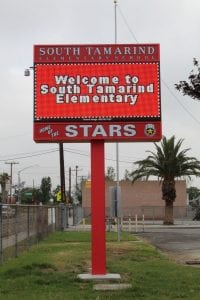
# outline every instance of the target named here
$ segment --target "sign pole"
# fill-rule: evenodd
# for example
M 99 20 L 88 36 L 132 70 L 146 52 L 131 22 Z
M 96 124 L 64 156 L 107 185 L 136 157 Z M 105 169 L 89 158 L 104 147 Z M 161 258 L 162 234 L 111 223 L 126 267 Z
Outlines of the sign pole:
M 60 175 L 61 191 L 61 200 L 63 203 L 66 202 L 65 187 L 65 178 L 64 161 L 64 156 L 63 143 L 59 143 L 59 147 L 60 161 Z
M 105 229 L 105 184 L 104 161 L 104 140 L 92 140 L 91 143 L 91 205 L 92 227 L 91 231 L 92 239 L 92 275 L 106 275 L 106 252 Z

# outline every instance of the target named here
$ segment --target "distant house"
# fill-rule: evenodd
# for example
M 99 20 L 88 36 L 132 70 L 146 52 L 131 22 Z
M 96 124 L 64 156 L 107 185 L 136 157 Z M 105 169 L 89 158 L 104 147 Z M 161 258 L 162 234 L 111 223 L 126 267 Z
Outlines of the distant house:
M 144 214 L 146 218 L 151 218 L 158 219 L 162 218 L 164 211 L 165 203 L 162 199 L 161 184 L 157 181 L 136 181 L 133 185 L 132 182 L 123 180 L 124 181 L 120 181 L 121 195 L 121 214 L 126 217 L 130 216 L 134 217 L 137 213 L 138 217 L 140 217 Z M 174 213 L 175 217 L 179 218 L 186 216 L 187 205 L 186 180 L 177 180 L 176 183 L 176 191 L 177 195 L 176 200 L 174 203 Z M 84 181 L 82 188 L 82 206 L 86 215 L 90 215 L 91 205 L 91 185 L 89 181 Z M 111 207 L 113 206 L 110 195 L 109 188 L 116 185 L 116 183 L 111 181 L 106 181 L 105 186 L 105 195 L 106 215 L 109 216 L 111 211 Z

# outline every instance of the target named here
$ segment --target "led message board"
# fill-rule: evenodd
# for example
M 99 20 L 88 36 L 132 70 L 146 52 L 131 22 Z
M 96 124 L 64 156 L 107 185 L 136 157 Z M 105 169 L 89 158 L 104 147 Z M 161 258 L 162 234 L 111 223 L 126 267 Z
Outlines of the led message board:
M 77 141 L 88 141 L 92 139 L 102 139 L 108 141 L 156 141 L 161 139 L 161 117 L 160 96 L 159 45 L 155 44 L 149 45 L 103 45 L 49 46 L 37 45 L 34 49 L 34 138 L 36 142 Z

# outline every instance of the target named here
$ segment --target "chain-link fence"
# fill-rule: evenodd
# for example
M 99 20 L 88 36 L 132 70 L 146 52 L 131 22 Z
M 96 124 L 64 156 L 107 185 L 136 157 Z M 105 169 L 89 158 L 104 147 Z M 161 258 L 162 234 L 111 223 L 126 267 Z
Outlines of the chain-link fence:
M 133 219 L 137 216 L 137 220 L 142 220 L 144 218 L 145 222 L 151 223 L 152 224 L 160 222 L 162 222 L 164 218 L 165 214 L 165 207 L 163 206 L 135 206 L 130 207 L 122 207 L 120 211 L 120 214 L 121 218 L 126 219 Z M 191 221 L 195 220 L 195 218 L 200 210 L 199 206 L 194 207 L 190 206 L 174 206 L 173 211 L 174 220 L 177 222 L 187 221 Z M 91 214 L 91 208 L 89 207 L 84 207 L 83 210 L 83 218 L 87 219 L 88 223 L 90 222 Z M 110 208 L 108 206 L 106 209 L 106 218 L 114 218 L 117 217 L 113 215 Z
M 143 231 L 150 226 L 158 226 L 163 225 L 163 221 L 165 216 L 165 206 L 137 206 L 135 207 L 124 207 L 121 209 L 119 219 L 117 216 L 113 215 L 111 210 L 108 206 L 106 209 L 106 231 L 117 231 L 118 223 L 120 226 L 120 230 L 125 231 L 134 232 Z M 182 227 L 189 226 L 200 226 L 200 206 L 194 206 L 196 207 L 188 206 L 174 206 L 173 210 L 174 224 Z M 80 230 L 91 230 L 91 208 L 86 206 L 83 210 L 83 219 L 81 223 L 82 226 L 76 227 Z
M 16 257 L 23 251 L 28 250 L 30 246 L 37 243 L 50 233 L 58 230 L 62 230 L 62 211 L 61 206 L 42 206 L 44 205 L 37 206 L 13 205 L 1 204 L 0 207 L 0 259 L 1 263 L 6 260 L 10 257 Z
M 0 204 L 0 261 L 1 263 L 10 257 L 16 257 L 23 251 L 28 250 L 30 246 L 39 242 L 51 232 L 62 230 L 71 226 L 77 225 L 83 218 L 83 210 L 81 206 L 77 205 L 66 205 L 62 204 L 54 206 L 38 205 L 18 205 Z
M 65 205 L 63 204 L 55 206 L 33 205 L 34 206 L 0 204 L 0 262 L 2 263 L 10 257 L 16 257 L 23 251 L 28 250 L 30 246 L 39 242 L 51 232 L 64 230 L 69 227 L 81 224 L 90 225 L 91 223 L 91 208 L 87 207 L 83 208 L 79 205 Z M 145 206 L 140 207 L 126 207 L 121 210 L 121 214 L 120 221 L 123 228 L 127 227 L 131 231 L 133 226 L 141 225 L 141 228 L 149 224 L 162 224 L 164 217 L 165 208 L 156 206 Z M 196 207 L 186 206 L 182 207 L 174 206 L 174 216 L 175 224 L 180 224 L 184 222 L 200 223 L 199 218 L 194 221 L 196 216 L 200 215 L 200 207 Z M 110 215 L 110 208 L 106 208 L 106 223 L 109 230 L 116 222 L 115 217 Z

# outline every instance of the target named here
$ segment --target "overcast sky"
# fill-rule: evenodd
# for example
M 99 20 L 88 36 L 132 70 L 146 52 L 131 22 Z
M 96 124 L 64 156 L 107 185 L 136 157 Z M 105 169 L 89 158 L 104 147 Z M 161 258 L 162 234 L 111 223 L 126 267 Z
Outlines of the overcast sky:
M 39 185 L 43 176 L 50 176 L 55 187 L 59 182 L 59 157 L 57 144 L 36 144 L 32 139 L 33 107 L 33 76 L 24 77 L 24 69 L 33 65 L 33 44 L 49 44 L 114 43 L 114 0 L 28 0 L 0 0 L 0 37 L 1 41 L 0 54 L 0 101 L 1 105 L 0 114 L 0 173 L 5 172 L 10 173 L 10 166 L 4 162 L 14 161 L 20 163 L 13 166 L 13 180 L 17 184 L 17 172 L 23 169 L 28 168 L 21 172 L 21 180 L 26 181 L 26 185 Z M 168 137 L 174 135 L 178 138 L 184 138 L 183 148 L 192 148 L 188 154 L 200 158 L 200 103 L 180 94 L 173 86 L 181 80 L 187 80 L 189 74 L 193 67 L 193 57 L 200 59 L 200 20 L 199 16 L 200 8 L 200 0 L 118 0 L 117 13 L 117 37 L 118 43 L 160 43 L 161 51 L 161 90 L 163 134 Z M 68 183 L 68 167 L 79 166 L 78 176 L 87 176 L 90 172 L 90 144 L 65 144 L 65 155 L 66 187 Z M 119 143 L 120 177 L 123 177 L 125 169 L 131 170 L 133 161 L 147 157 L 146 151 L 154 149 L 153 143 Z M 106 166 L 115 166 L 115 144 L 106 144 Z M 197 185 L 200 181 L 193 181 L 192 185 Z

